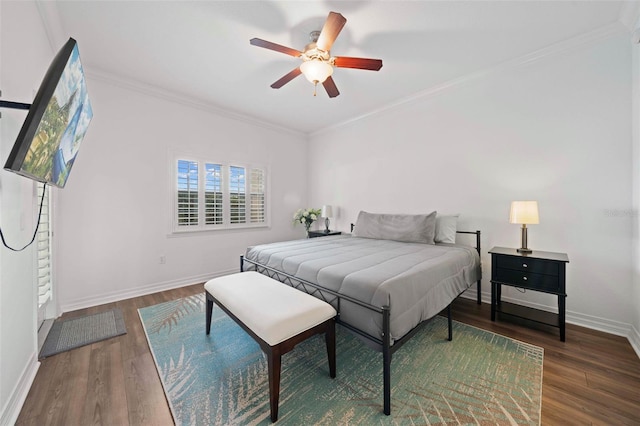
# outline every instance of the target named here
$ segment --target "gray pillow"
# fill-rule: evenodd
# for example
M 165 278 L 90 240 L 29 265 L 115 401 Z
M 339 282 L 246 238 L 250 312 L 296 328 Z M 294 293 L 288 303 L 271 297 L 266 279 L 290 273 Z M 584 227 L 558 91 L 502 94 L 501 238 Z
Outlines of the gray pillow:
M 450 243 L 454 244 L 456 238 L 458 214 L 454 214 L 450 215 L 437 215 L 436 220 L 435 237 L 434 239 L 435 243 Z
M 377 214 L 360 211 L 354 228 L 353 235 L 357 237 L 391 240 L 405 242 L 430 244 L 434 244 L 436 217 L 436 211 L 426 214 L 419 215 L 397 214 Z

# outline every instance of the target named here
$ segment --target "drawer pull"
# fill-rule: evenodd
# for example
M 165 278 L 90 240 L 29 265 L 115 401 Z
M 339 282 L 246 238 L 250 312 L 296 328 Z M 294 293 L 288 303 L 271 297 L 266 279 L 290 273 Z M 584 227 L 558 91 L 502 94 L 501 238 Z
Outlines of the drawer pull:
M 526 276 L 522 278 L 524 279 L 522 280 L 527 281 L 527 277 Z
M 524 263 L 521 265 L 525 268 L 526 268 L 529 266 L 525 263 Z

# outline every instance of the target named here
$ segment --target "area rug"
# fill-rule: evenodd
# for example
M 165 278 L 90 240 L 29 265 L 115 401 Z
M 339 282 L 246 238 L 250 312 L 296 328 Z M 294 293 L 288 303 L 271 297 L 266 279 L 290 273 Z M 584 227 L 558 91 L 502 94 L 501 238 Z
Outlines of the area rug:
M 67 319 L 56 319 L 51 328 L 40 352 L 40 358 L 44 358 L 59 353 L 100 341 L 126 333 L 126 329 L 122 313 L 119 307 L 100 313 Z
M 382 411 L 382 355 L 366 346 L 362 341 L 341 327 L 337 328 L 337 378 L 329 378 L 324 338 L 316 336 L 300 344 L 291 352 L 283 356 L 278 424 L 289 425 L 408 424 L 461 424 L 538 425 L 540 421 L 542 382 L 543 349 L 454 321 L 453 341 L 447 341 L 447 318 L 436 317 L 394 354 L 392 362 L 392 414 L 386 417 Z M 195 296 L 140 309 L 139 312 L 175 422 L 179 425 L 225 425 L 270 424 L 269 397 L 266 359 L 257 344 L 219 308 L 214 307 L 211 334 L 205 335 L 204 299 L 202 295 Z

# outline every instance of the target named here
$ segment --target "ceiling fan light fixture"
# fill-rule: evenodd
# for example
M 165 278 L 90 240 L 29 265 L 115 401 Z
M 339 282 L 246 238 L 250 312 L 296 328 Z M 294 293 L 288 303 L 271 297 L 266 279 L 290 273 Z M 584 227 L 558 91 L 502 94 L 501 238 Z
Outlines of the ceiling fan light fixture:
M 329 63 L 316 59 L 312 59 L 304 62 L 300 65 L 300 71 L 304 74 L 308 81 L 314 84 L 323 83 L 328 77 L 332 75 L 333 71 L 333 67 Z

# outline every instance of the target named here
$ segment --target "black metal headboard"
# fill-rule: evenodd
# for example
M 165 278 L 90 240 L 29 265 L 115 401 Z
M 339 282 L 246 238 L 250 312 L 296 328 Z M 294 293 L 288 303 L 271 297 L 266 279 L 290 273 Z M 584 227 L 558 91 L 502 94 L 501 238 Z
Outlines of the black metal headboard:
M 481 254 L 481 233 L 480 229 L 475 231 L 456 231 L 457 234 L 475 234 L 476 236 L 476 248 L 479 254 Z M 353 232 L 353 230 L 355 226 L 352 222 L 350 225 L 350 232 Z

